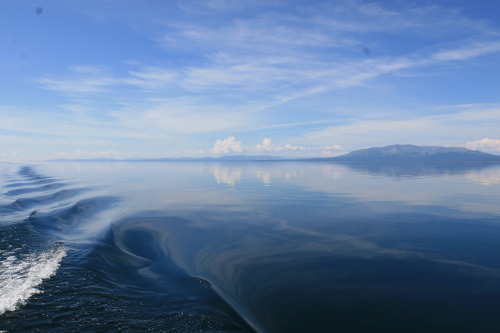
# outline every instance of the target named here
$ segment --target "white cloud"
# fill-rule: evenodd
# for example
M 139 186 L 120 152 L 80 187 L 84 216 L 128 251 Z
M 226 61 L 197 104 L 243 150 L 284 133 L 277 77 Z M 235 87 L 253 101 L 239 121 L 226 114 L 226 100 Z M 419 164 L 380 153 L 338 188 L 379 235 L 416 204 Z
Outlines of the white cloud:
M 286 143 L 282 150 L 291 151 L 301 151 L 306 150 L 308 149 L 302 146 L 295 146 L 288 143 Z
M 202 133 L 218 131 L 238 130 L 251 125 L 256 121 L 257 117 L 253 116 L 253 118 L 243 107 L 240 113 L 222 105 L 218 107 L 211 105 L 207 105 L 194 99 L 190 100 L 171 98 L 173 99 L 165 99 L 155 100 L 151 102 L 156 104 L 151 107 L 143 106 L 138 110 L 134 110 L 142 105 L 133 106 L 129 109 L 122 109 L 112 114 L 117 123 L 127 128 L 156 133 L 181 133 L 185 134 Z
M 255 150 L 260 151 L 272 151 L 276 148 L 275 147 L 271 142 L 271 139 L 267 138 L 265 138 L 262 142 L 261 144 L 257 144 L 255 147 Z
M 398 120 L 378 119 L 380 120 L 355 120 L 348 124 L 334 126 L 330 126 L 320 130 L 307 133 L 304 137 L 298 140 L 312 144 L 321 144 L 325 142 L 341 142 L 342 146 L 351 147 L 360 147 L 378 145 L 381 141 L 395 143 L 417 143 L 425 138 L 425 134 L 436 129 L 436 124 L 430 119 L 422 119 Z
M 370 146 L 382 146 L 392 144 L 403 144 L 408 143 L 424 145 L 462 146 L 465 138 L 475 138 L 487 135 L 493 137 L 498 134 L 498 118 L 500 114 L 498 108 L 492 108 L 490 104 L 483 107 L 479 105 L 474 105 L 470 108 L 458 112 L 427 116 L 409 116 L 405 118 L 395 119 L 382 118 L 378 119 L 354 119 L 345 124 L 327 127 L 316 131 L 312 131 L 296 139 L 303 144 L 318 145 L 328 142 L 333 142 L 350 150 Z M 495 143 L 489 140 L 482 142 L 483 149 L 496 149 Z M 471 142 L 472 147 L 475 143 L 479 148 L 479 143 Z
M 375 79 L 404 71 L 410 76 L 420 68 L 434 68 L 500 51 L 500 42 L 495 34 L 488 34 L 485 22 L 469 20 L 456 9 L 434 5 L 427 7 L 410 5 L 396 6 L 383 3 L 345 0 L 320 2 L 313 5 L 274 1 L 202 0 L 198 1 L 184 1 L 179 6 L 189 11 L 191 19 L 186 20 L 184 15 L 164 17 L 158 13 L 154 20 L 146 20 L 155 30 L 153 40 L 167 51 L 158 58 L 156 52 L 139 62 L 123 62 L 123 58 L 107 66 L 73 66 L 64 74 L 50 74 L 35 80 L 43 88 L 63 93 L 70 101 L 58 102 L 65 111 L 57 110 L 15 114 L 2 118 L 1 129 L 31 133 L 77 141 L 91 138 L 95 140 L 167 140 L 172 135 L 184 136 L 211 132 L 232 133 L 262 129 L 297 127 L 297 132 L 287 131 L 299 137 L 274 144 L 269 137 L 256 145 L 244 146 L 233 137 L 217 141 L 212 151 L 218 153 L 243 152 L 247 153 L 312 154 L 335 155 L 345 147 L 367 146 L 375 142 L 431 142 L 456 143 L 486 136 L 494 137 L 494 126 L 500 119 L 498 109 L 477 110 L 432 117 L 414 116 L 410 119 L 384 119 L 380 112 L 372 112 L 370 119 L 363 119 L 358 110 L 349 115 L 350 124 L 325 127 L 346 119 L 341 103 L 328 103 L 341 99 L 346 88 L 365 85 Z M 299 112 L 296 101 L 320 94 L 317 101 Z M 393 47 L 393 40 L 413 39 L 419 42 Z M 395 86 L 381 80 L 370 86 Z M 369 55 L 360 51 L 365 47 L 374 50 Z M 306 127 L 311 132 L 300 137 Z M 292 106 L 290 111 L 280 105 Z M 129 14 L 141 16 L 139 11 Z M 482 128 L 486 133 L 479 136 Z
M 339 145 L 329 145 L 331 146 L 327 146 L 322 149 L 326 151 L 335 150 L 344 150 L 344 148 Z
M 288 157 L 307 157 L 330 156 L 335 156 L 340 154 L 340 151 L 345 149 L 338 145 L 322 146 L 311 146 L 307 147 L 300 145 L 293 145 L 289 143 L 282 145 L 275 145 L 270 138 L 264 138 L 261 143 L 251 146 L 244 146 L 241 141 L 237 141 L 235 137 L 231 136 L 223 140 L 217 140 L 212 150 L 212 152 L 217 154 L 238 152 L 252 155 L 267 154 Z
M 465 60 L 474 57 L 480 56 L 486 54 L 498 52 L 500 51 L 500 41 L 494 40 L 495 41 L 483 42 L 473 42 L 460 48 L 439 52 L 433 55 L 434 59 L 442 61 L 446 61 Z
M 474 141 L 466 142 L 465 147 L 475 150 L 480 150 L 485 152 L 496 153 L 496 154 L 500 153 L 500 140 L 496 139 L 486 138 L 482 138 L 484 139 Z
M 300 146 L 295 146 L 288 143 L 283 146 L 277 146 L 273 144 L 270 138 L 264 138 L 262 142 L 252 147 L 251 151 L 259 153 L 260 152 L 291 152 L 302 151 L 307 150 L 307 148 Z
M 49 75 L 41 78 L 35 79 L 36 82 L 46 89 L 68 94 L 88 94 L 104 92 L 110 87 L 119 83 L 117 79 L 108 74 L 106 68 L 99 66 L 74 66 L 70 68 L 70 73 L 66 75 L 62 76 Z
M 500 41 L 470 41 L 465 45 L 434 53 L 422 54 L 416 53 L 404 56 L 367 58 L 344 58 L 324 59 L 305 50 L 293 48 L 292 44 L 280 47 L 265 39 L 267 34 L 253 31 L 252 36 L 254 47 L 246 53 L 246 37 L 233 37 L 244 39 L 223 52 L 216 50 L 208 53 L 205 61 L 197 65 L 184 65 L 176 68 L 145 66 L 129 71 L 122 77 L 110 75 L 106 67 L 74 66 L 67 75 L 42 77 L 36 80 L 44 88 L 83 98 L 90 94 L 107 93 L 106 103 L 121 113 L 127 113 L 123 109 L 124 101 L 128 101 L 132 108 L 148 114 L 149 119 L 158 118 L 152 125 L 158 125 L 167 130 L 189 133 L 228 129 L 234 126 L 251 123 L 248 112 L 257 113 L 299 99 L 333 90 L 359 86 L 378 77 L 421 67 L 438 65 L 454 60 L 463 60 L 489 53 L 500 51 Z M 203 37 L 221 47 L 229 41 L 218 41 L 220 34 L 216 31 L 203 31 Z M 260 42 L 276 49 L 264 55 L 257 51 Z M 251 28 L 240 22 L 238 29 L 246 31 L 243 35 L 250 34 Z M 147 105 L 144 100 L 155 101 L 156 105 Z M 230 112 L 220 112 L 221 109 L 239 110 Z M 292 32 L 285 32 L 297 42 Z M 210 37 L 211 32 L 218 37 Z M 118 93 L 121 88 L 125 93 Z
M 56 139 L 60 142 L 67 142 L 75 139 L 82 143 L 97 142 L 103 138 L 109 139 L 122 138 L 133 138 L 137 139 L 150 138 L 154 135 L 150 132 L 142 131 L 135 127 L 133 131 L 129 128 L 124 128 L 114 121 L 106 121 L 88 118 L 79 118 L 77 122 L 74 115 L 67 112 L 39 112 L 16 108 L 9 109 L 0 107 L 0 113 L 2 117 L 0 124 L 0 129 L 4 130 L 21 132 L 24 135 L 44 135 L 43 140 L 52 144 Z M 64 141 L 59 138 L 64 136 Z M 18 134 L 18 138 L 23 137 Z M 161 133 L 155 133 L 156 136 Z
M 242 148 L 241 142 L 236 140 L 235 136 L 230 136 L 223 140 L 217 140 L 212 149 L 212 152 L 218 154 L 224 154 L 238 152 L 236 153 L 241 153 L 243 149 Z
M 342 57 L 324 58 L 322 52 L 311 52 L 311 45 L 318 48 L 335 48 L 357 43 L 353 41 L 345 42 L 340 45 L 328 45 L 334 41 L 338 43 L 338 36 L 310 36 L 309 28 L 291 26 L 277 27 L 266 18 L 261 26 L 253 21 L 235 20 L 234 26 L 226 26 L 222 32 L 220 28 L 199 26 L 193 27 L 179 27 L 179 36 L 171 37 L 188 44 L 204 41 L 210 46 L 205 60 L 196 65 L 186 64 L 174 67 L 144 66 L 133 63 L 139 69 L 129 70 L 125 76 L 113 76 L 105 66 L 73 66 L 66 75 L 49 75 L 34 80 L 44 88 L 72 95 L 78 94 L 82 95 L 109 92 L 119 87 L 126 88 L 135 87 L 134 94 L 158 92 L 165 93 L 176 91 L 185 95 L 204 93 L 208 92 L 234 96 L 233 92 L 257 94 L 266 99 L 268 104 L 273 101 L 281 104 L 299 98 L 333 89 L 356 86 L 376 77 L 406 69 L 435 65 L 446 62 L 466 59 L 500 51 L 500 41 L 496 39 L 490 40 L 471 39 L 457 46 L 447 45 L 448 49 L 432 53 L 421 53 L 417 52 L 399 56 L 370 58 Z M 306 36 L 303 41 L 296 36 Z
M 179 73 L 176 71 L 171 69 L 158 67 L 145 66 L 137 70 L 132 70 L 128 72 L 129 77 L 125 77 L 120 80 L 123 84 L 126 84 L 138 87 L 139 89 L 150 90 L 163 90 L 174 85 L 174 80 L 179 79 Z

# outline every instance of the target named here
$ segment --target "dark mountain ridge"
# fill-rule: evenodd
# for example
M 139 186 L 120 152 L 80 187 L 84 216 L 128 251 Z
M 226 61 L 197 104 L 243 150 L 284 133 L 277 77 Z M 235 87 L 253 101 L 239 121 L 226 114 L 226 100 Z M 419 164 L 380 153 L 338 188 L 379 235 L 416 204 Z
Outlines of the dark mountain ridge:
M 462 147 L 421 146 L 406 144 L 397 144 L 384 147 L 378 147 L 356 150 L 347 154 L 327 159 L 334 161 L 500 161 L 500 156 Z

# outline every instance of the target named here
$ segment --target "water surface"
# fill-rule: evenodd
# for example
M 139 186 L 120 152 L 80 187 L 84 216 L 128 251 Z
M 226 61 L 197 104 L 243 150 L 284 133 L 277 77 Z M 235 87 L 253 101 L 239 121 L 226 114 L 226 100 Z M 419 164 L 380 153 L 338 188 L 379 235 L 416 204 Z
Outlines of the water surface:
M 67 163 L 28 165 L 2 164 L 0 211 L 0 330 L 44 332 L 90 331 L 159 332 L 410 332 L 434 331 L 493 332 L 499 327 L 500 291 L 500 165 L 485 163 L 408 163 L 336 164 L 329 162 L 149 162 Z

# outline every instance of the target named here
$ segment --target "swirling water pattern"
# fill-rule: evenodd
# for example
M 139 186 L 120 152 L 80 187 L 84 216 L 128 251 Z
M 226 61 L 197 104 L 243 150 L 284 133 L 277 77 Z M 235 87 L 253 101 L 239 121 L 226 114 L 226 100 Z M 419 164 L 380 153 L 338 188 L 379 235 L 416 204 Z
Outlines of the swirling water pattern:
M 165 264 L 165 257 L 148 258 L 135 255 L 119 244 L 113 236 L 114 230 L 106 218 L 113 215 L 112 205 L 118 203 L 118 198 L 88 195 L 93 190 L 73 187 L 38 174 L 30 167 L 21 167 L 17 175 L 8 180 L 4 187 L 9 190 L 3 194 L 12 201 L 1 206 L 2 224 L 0 231 L 1 241 L 0 305 L 1 309 L 0 328 L 14 331 L 59 332 L 76 331 L 130 331 L 179 332 L 202 331 L 210 332 L 229 331 L 251 331 L 248 325 L 212 290 L 209 282 L 186 274 L 173 264 Z M 160 272 L 154 273 L 149 266 L 161 266 Z M 99 228 L 89 229 L 96 221 L 102 222 Z

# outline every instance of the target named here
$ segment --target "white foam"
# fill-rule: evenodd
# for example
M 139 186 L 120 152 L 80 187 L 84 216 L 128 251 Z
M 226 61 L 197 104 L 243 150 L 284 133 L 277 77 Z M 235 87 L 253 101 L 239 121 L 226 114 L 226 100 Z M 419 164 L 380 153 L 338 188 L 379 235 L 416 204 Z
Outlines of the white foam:
M 54 275 L 59 267 L 62 258 L 66 256 L 66 250 L 62 246 L 40 253 L 32 254 L 22 257 L 18 256 L 14 252 L 4 253 L 5 257 L 0 263 L 0 315 L 8 311 L 14 311 L 20 306 L 24 305 L 33 294 L 42 293 L 37 287 L 46 279 Z

